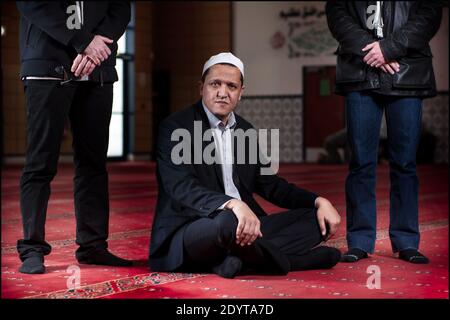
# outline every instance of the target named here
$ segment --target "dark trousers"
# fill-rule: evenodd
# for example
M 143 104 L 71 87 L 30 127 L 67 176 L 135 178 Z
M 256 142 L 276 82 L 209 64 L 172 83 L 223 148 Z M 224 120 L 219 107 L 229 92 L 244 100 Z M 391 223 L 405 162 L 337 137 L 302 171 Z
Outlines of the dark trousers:
M 260 217 L 262 237 L 257 239 L 252 245 L 239 246 L 235 241 L 236 230 L 238 222 L 236 217 L 232 211 L 224 210 L 210 218 L 201 218 L 191 223 L 184 231 L 184 263 L 181 269 L 194 272 L 209 272 L 211 268 L 220 263 L 228 255 L 234 255 L 240 257 L 246 268 L 265 273 L 284 273 L 291 271 L 300 270 L 296 266 L 299 259 L 322 241 L 322 238 L 316 215 L 316 209 L 299 209 Z M 283 265 L 287 263 L 287 267 Z
M 23 225 L 23 239 L 18 240 L 17 247 L 21 260 L 34 255 L 48 255 L 52 249 L 45 239 L 45 226 L 47 207 L 51 191 L 50 184 L 56 174 L 61 142 L 66 119 L 70 119 L 70 123 L 73 139 L 72 145 L 74 154 L 75 174 L 73 181 L 76 222 L 76 243 L 80 246 L 76 253 L 78 258 L 94 249 L 107 247 L 106 241 L 108 234 L 109 212 L 108 179 L 106 164 L 109 133 L 109 126 L 112 110 L 112 84 L 104 84 L 75 82 L 62 85 L 58 81 L 32 80 L 24 82 L 24 88 L 27 104 L 27 132 L 28 144 L 25 164 L 20 182 L 20 201 Z
M 414 97 L 402 97 L 384 96 L 361 92 L 352 92 L 346 96 L 346 106 L 347 134 L 351 150 L 351 156 L 348 175 L 346 181 L 347 221 L 347 241 L 350 248 L 358 248 L 373 254 L 376 237 L 376 168 L 378 156 L 379 137 L 383 111 L 386 113 L 387 137 L 387 147 L 390 170 L 390 220 L 389 233 L 393 252 L 410 248 L 418 249 L 420 236 L 418 225 L 418 178 L 416 172 L 416 154 L 421 130 L 422 100 Z

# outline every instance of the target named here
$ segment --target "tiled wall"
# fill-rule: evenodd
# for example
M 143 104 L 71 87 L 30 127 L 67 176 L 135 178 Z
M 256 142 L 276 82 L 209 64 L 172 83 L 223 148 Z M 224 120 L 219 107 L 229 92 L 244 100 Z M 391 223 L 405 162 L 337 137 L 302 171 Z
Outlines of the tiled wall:
M 303 103 L 302 96 L 268 96 L 266 97 L 243 97 L 236 111 L 235 112 L 250 122 L 257 129 L 279 129 L 279 150 L 280 162 L 303 162 Z

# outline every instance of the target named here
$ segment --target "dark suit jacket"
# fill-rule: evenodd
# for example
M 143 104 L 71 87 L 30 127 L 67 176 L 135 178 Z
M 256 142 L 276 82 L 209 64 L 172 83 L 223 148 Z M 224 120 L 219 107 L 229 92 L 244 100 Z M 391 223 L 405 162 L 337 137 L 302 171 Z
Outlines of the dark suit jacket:
M 173 271 L 183 263 L 183 229 L 190 223 L 202 217 L 207 217 L 223 204 L 232 198 L 224 193 L 221 168 L 221 164 L 174 164 L 171 159 L 172 148 L 180 142 L 171 140 L 171 135 L 174 130 L 180 128 L 186 129 L 194 137 L 194 121 L 202 121 L 202 132 L 210 128 L 207 116 L 203 109 L 201 100 L 195 105 L 173 114 L 164 120 L 160 125 L 157 146 L 157 167 L 158 193 L 156 212 L 152 230 L 150 252 L 150 266 L 153 271 Z M 235 159 L 233 166 L 233 180 L 242 198 L 258 217 L 266 214 L 253 197 L 253 192 L 278 206 L 289 209 L 306 208 L 313 208 L 316 194 L 299 188 L 276 175 L 261 175 L 260 170 L 263 166 L 259 160 L 257 164 L 236 164 L 236 151 L 234 151 Z M 236 114 L 236 125 L 235 130 L 240 129 L 246 130 L 252 128 L 251 124 Z M 213 142 L 211 141 L 203 142 L 202 148 Z M 195 139 L 191 139 L 191 148 L 193 149 Z M 248 159 L 248 140 L 245 148 Z
M 69 72 L 74 59 L 78 53 L 82 53 L 96 35 L 103 35 L 115 41 L 108 45 L 111 50 L 111 54 L 100 66 L 96 67 L 90 77 L 94 81 L 112 82 L 117 81 L 117 75 L 115 67 L 117 48 L 117 41 L 123 34 L 130 20 L 131 12 L 129 1 L 83 1 L 83 26 L 79 29 L 68 29 L 66 23 L 69 17 L 66 11 L 70 5 L 74 5 L 75 1 L 62 0 L 64 1 L 17 1 L 17 7 L 20 13 L 20 33 L 21 69 L 20 76 L 43 76 L 62 77 L 55 69 L 61 65 Z

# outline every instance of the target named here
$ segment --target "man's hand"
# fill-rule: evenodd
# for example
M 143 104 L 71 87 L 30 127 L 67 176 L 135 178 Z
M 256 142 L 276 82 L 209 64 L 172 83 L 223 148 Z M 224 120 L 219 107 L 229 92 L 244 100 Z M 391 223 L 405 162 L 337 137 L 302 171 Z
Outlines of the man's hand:
M 114 42 L 110 39 L 106 37 L 99 35 L 95 35 L 93 39 L 87 47 L 83 53 L 88 56 L 94 61 L 96 65 L 100 65 L 100 63 L 107 59 L 111 53 L 111 51 L 107 45 L 109 42 L 109 44 Z
M 96 66 L 94 62 L 89 58 L 89 56 L 82 54 L 78 54 L 74 61 L 72 65 L 71 70 L 77 78 L 79 76 L 90 75 Z
M 394 74 L 395 72 L 399 72 L 400 70 L 400 66 L 398 62 L 394 60 L 395 61 L 387 62 L 387 63 L 380 66 L 381 69 L 386 73 Z
M 245 202 L 235 199 L 231 199 L 224 208 L 234 211 L 233 212 L 236 216 L 238 220 L 238 224 L 236 232 L 236 243 L 242 246 L 246 245 L 251 245 L 255 241 L 257 237 L 261 237 L 263 236 L 260 230 L 260 221 L 258 218 L 248 206 Z
M 330 201 L 322 197 L 318 197 L 316 201 L 317 213 L 317 217 L 322 235 L 324 236 L 326 235 L 325 241 L 329 239 L 333 235 L 335 234 L 341 221 L 340 216 L 336 209 L 333 206 Z M 329 227 L 329 232 L 327 235 L 326 225 L 330 226 Z
M 380 67 L 386 63 L 386 61 L 383 55 L 378 41 L 376 41 L 365 46 L 362 50 L 364 52 L 369 50 L 369 51 L 365 56 L 363 59 L 364 62 L 369 65 L 373 67 Z

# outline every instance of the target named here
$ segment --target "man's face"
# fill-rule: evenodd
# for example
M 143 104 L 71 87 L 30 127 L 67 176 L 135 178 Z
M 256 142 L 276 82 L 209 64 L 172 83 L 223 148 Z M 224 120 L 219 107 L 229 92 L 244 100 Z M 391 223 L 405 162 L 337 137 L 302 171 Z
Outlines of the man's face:
M 205 106 L 218 118 L 223 121 L 227 121 L 229 114 L 236 108 L 237 104 L 240 99 L 244 89 L 244 87 L 241 82 L 241 75 L 240 71 L 237 67 L 226 65 L 216 64 L 209 69 L 204 81 L 200 86 L 200 95 L 202 96 Z

